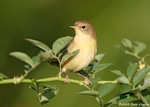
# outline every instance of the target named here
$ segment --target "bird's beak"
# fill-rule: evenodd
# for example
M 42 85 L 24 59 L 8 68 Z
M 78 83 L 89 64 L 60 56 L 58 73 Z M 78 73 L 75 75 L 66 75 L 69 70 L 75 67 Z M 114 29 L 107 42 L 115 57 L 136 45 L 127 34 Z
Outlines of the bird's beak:
M 76 27 L 73 25 L 71 26 L 68 27 L 75 29 L 74 28 Z

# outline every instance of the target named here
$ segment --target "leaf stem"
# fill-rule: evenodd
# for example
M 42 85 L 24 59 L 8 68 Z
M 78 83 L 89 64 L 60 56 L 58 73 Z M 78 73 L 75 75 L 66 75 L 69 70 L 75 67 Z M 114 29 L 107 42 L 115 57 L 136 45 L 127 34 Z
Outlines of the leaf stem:
M 97 97 L 96 98 L 97 102 L 99 103 L 101 107 L 104 107 L 104 102 L 101 98 Z
M 142 102 L 144 103 L 146 107 L 149 107 L 149 104 L 148 103 L 141 93 L 139 92 L 137 95 Z
M 126 54 L 131 55 L 137 58 L 137 59 L 141 59 L 141 57 L 136 54 L 132 52 L 125 51 Z

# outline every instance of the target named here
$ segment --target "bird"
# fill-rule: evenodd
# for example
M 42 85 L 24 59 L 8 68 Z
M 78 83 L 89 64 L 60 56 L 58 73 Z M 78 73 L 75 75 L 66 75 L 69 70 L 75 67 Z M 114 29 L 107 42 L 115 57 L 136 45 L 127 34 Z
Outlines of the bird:
M 96 32 L 94 27 L 89 21 L 85 20 L 79 20 L 75 22 L 74 25 L 70 26 L 70 27 L 74 29 L 75 33 L 75 35 L 73 39 L 67 47 L 65 53 L 65 54 L 73 52 L 77 50 L 79 50 L 79 53 L 73 57 L 70 58 L 66 61 L 62 63 L 61 68 L 62 66 L 62 70 L 61 72 L 65 74 L 67 71 L 71 71 L 76 73 L 84 78 L 84 82 L 85 84 L 89 84 L 91 83 L 90 79 L 86 76 L 80 73 L 79 71 L 83 70 L 86 67 L 93 61 L 96 55 L 97 51 L 97 39 Z M 68 79 L 70 78 L 66 75 L 66 79 L 67 77 Z

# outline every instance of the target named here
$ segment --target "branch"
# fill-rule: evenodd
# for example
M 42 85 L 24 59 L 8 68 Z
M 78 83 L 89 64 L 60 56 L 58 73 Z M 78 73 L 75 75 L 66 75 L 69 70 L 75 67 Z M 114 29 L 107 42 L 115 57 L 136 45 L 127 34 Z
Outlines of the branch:
M 32 79 L 24 79 L 20 81 L 20 77 L 15 77 L 12 79 L 4 79 L 0 81 L 0 84 L 20 84 L 21 83 L 34 84 L 35 82 L 38 83 L 53 82 L 55 81 L 64 82 L 66 81 L 66 78 L 60 77 L 54 77 L 39 79 L 36 80 Z M 68 82 L 73 84 L 85 86 L 86 85 L 82 82 L 84 81 L 79 80 L 71 79 L 70 78 Z M 117 81 L 98 81 L 97 83 L 99 84 L 112 83 L 117 83 Z

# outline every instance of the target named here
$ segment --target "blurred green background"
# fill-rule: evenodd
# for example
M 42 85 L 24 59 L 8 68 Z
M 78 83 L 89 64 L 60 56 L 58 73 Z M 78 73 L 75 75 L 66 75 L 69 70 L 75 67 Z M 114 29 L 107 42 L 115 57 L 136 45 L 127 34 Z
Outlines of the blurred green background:
M 118 69 L 122 71 L 125 71 L 129 61 L 132 61 L 130 57 L 124 54 L 121 48 L 121 40 L 124 38 L 128 38 L 131 40 L 135 41 L 135 40 L 144 42 L 148 47 L 145 52 L 150 53 L 150 41 L 149 43 L 150 35 L 150 0 L 93 0 L 89 1 L 85 0 L 33 0 L 0 0 L 0 66 L 0 71 L 6 74 L 11 78 L 15 75 L 19 75 L 23 73 L 23 62 L 9 56 L 9 53 L 13 51 L 20 51 L 25 52 L 31 56 L 36 55 L 39 50 L 24 40 L 26 38 L 31 38 L 39 40 L 51 46 L 54 41 L 58 38 L 64 36 L 74 36 L 74 31 L 68 27 L 68 26 L 73 24 L 76 20 L 81 19 L 87 19 L 94 25 L 97 32 L 98 40 L 98 47 L 99 53 L 106 53 L 106 57 L 104 58 L 102 62 L 111 62 L 116 64 L 110 69 Z M 0 107 L 41 107 L 35 92 L 29 89 L 27 84 L 22 84 L 18 85 L 0 85 Z M 47 104 L 42 106 L 45 107 L 100 107 L 94 98 L 85 96 L 77 95 L 77 92 L 82 88 L 72 84 L 52 83 L 57 85 L 60 89 L 59 94 Z M 58 68 L 51 66 L 46 63 L 44 63 L 32 72 L 28 77 L 31 78 L 42 78 L 46 77 L 55 76 L 58 72 Z M 107 70 L 98 74 L 104 80 L 112 80 L 117 77 L 109 72 L 108 68 Z M 106 96 L 106 99 L 109 98 L 115 94 Z M 71 76 L 73 79 L 75 74 L 70 73 Z

